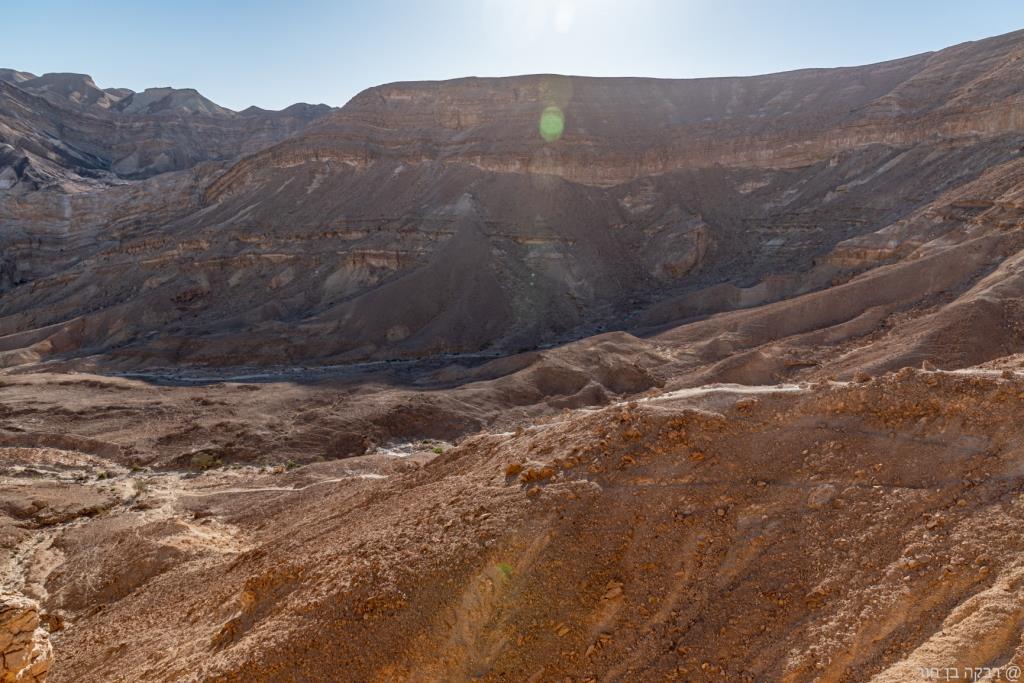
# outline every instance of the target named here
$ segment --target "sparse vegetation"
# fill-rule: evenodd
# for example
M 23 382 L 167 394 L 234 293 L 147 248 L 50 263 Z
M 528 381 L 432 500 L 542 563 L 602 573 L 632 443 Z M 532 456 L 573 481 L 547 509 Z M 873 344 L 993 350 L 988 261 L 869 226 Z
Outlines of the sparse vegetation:
M 190 463 L 192 467 L 204 471 L 221 467 L 223 464 L 221 460 L 213 454 L 205 452 L 193 454 Z

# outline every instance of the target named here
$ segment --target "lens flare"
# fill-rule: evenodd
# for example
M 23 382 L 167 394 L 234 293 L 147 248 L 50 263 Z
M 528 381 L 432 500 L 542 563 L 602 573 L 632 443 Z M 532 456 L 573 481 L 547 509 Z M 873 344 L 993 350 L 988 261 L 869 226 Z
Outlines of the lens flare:
M 540 136 L 547 142 L 553 142 L 559 139 L 562 135 L 564 130 L 565 118 L 561 109 L 556 106 L 548 106 L 543 111 L 540 118 L 539 127 Z

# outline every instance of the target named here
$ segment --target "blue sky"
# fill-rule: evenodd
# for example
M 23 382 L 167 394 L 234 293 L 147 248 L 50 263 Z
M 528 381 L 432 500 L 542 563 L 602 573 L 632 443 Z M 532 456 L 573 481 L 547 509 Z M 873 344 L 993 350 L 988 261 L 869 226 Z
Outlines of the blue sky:
M 0 13 L 7 27 L 0 49 L 0 66 L 35 72 L 70 71 L 90 73 L 101 87 L 191 86 L 224 106 L 240 109 L 251 104 L 276 109 L 300 100 L 340 105 L 365 87 L 392 81 L 539 73 L 688 77 L 755 74 L 815 66 L 853 65 L 900 57 L 1024 28 L 1024 2 L 1018 0 L 973 1 L 921 0 L 758 0 L 365 0 L 361 1 L 295 0 L 289 2 L 216 0 L 63 2 L 0 0 Z

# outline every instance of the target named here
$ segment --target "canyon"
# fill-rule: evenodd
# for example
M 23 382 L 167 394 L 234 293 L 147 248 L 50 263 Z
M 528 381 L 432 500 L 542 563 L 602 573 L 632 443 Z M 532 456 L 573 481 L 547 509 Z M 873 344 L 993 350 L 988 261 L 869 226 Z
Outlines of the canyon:
M 1024 393 L 1024 30 L 881 64 L 744 77 L 682 80 L 535 75 L 384 84 L 361 92 L 341 108 L 300 103 L 279 111 L 225 109 L 191 89 L 100 89 L 89 76 L 0 70 L 0 647 L 0 680 L 77 681 L 926 681 L 929 669 L 986 670 L 990 680 L 1014 680 L 1024 662 L 1021 409 Z

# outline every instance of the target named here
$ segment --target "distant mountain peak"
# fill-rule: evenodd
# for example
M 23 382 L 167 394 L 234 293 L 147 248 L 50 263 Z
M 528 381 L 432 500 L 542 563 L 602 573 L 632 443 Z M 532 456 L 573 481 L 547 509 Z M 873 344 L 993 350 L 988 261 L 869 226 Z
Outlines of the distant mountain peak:
M 55 72 L 25 79 L 11 81 L 24 90 L 43 97 L 58 105 L 71 104 L 82 109 L 109 109 L 112 104 L 120 99 L 117 95 L 112 94 L 99 88 L 88 74 Z
M 170 87 L 154 87 L 145 89 L 142 93 L 132 93 L 117 104 L 116 110 L 128 113 L 156 115 L 167 114 L 194 114 L 199 113 L 216 116 L 234 116 L 235 112 L 217 104 L 202 95 L 196 90 L 191 88 L 177 89 Z

